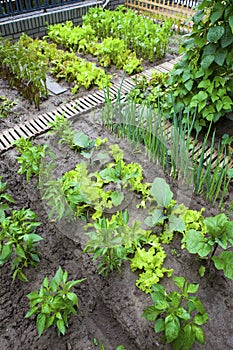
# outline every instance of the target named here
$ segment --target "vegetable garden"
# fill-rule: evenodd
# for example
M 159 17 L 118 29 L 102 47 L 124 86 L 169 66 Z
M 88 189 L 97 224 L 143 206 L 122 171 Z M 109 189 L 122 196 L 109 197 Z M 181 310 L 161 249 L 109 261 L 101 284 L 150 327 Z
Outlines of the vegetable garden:
M 232 331 L 233 232 L 232 153 L 232 121 L 225 116 L 232 112 L 232 65 L 233 27 L 232 6 L 229 2 L 203 0 L 193 20 L 193 31 L 182 44 L 184 51 L 181 60 L 170 73 L 154 73 L 149 77 L 143 74 L 144 65 L 153 66 L 168 56 L 169 42 L 172 37 L 171 22 L 158 23 L 120 7 L 115 12 L 93 7 L 83 19 L 83 27 L 75 27 L 69 22 L 48 27 L 48 36 L 34 40 L 23 34 L 18 42 L 0 41 L 1 79 L 8 82 L 10 89 L 17 89 L 19 100 L 27 99 L 35 105 L 30 107 L 31 115 L 51 100 L 46 85 L 46 75 L 52 76 L 70 89 L 68 95 L 72 99 L 94 86 L 104 91 L 105 101 L 101 109 L 86 112 L 72 121 L 60 114 L 48 125 L 49 131 L 34 139 L 19 138 L 12 149 L 1 154 L 0 209 L 1 318 L 0 349 L 73 349 L 82 350 L 105 349 L 109 350 L 196 349 L 229 349 L 233 348 Z M 3 128 L 17 121 L 17 114 L 11 119 L 18 102 L 0 93 L 0 116 Z M 122 94 L 121 87 L 113 100 L 108 92 L 117 74 L 124 81 L 126 75 L 133 75 L 134 86 L 128 94 Z

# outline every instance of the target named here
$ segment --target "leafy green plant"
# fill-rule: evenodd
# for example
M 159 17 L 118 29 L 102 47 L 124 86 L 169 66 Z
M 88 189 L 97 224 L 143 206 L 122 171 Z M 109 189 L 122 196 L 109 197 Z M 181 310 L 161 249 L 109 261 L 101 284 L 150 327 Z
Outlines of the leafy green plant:
M 82 151 L 81 154 L 86 155 L 86 151 L 87 151 L 93 148 L 95 144 L 95 140 L 90 140 L 86 134 L 84 132 L 80 131 L 76 131 L 72 130 L 72 123 L 63 116 L 56 116 L 54 122 L 50 123 L 48 123 L 48 126 L 50 126 L 50 130 L 48 133 L 59 137 L 59 143 L 64 144 L 62 143 L 69 145 L 71 149 L 75 150 L 76 151 Z
M 171 31 L 172 24 L 171 20 L 167 20 L 163 21 L 163 25 L 157 24 L 145 17 L 138 15 L 133 11 L 127 9 L 123 6 L 119 6 L 115 11 L 98 8 L 91 8 L 85 16 L 83 16 L 83 23 L 85 26 L 90 25 L 95 32 L 95 35 L 101 40 L 110 37 L 116 38 L 124 40 L 127 47 L 136 53 L 137 57 L 150 60 L 152 63 L 155 58 L 159 59 L 165 55 L 170 36 L 172 35 L 172 29 Z
M 13 107 L 17 105 L 17 103 L 16 101 L 12 101 L 4 96 L 0 96 L 0 118 L 5 118 L 9 115 L 13 108 Z
M 0 224 L 0 265 L 5 264 L 13 256 L 12 264 L 13 280 L 17 277 L 23 281 L 28 281 L 28 280 L 23 271 L 23 269 L 29 266 L 35 267 L 39 261 L 39 257 L 37 251 L 37 246 L 38 242 L 42 240 L 41 236 L 35 233 L 35 229 L 41 224 L 38 222 L 34 221 L 36 217 L 35 213 L 29 209 L 23 209 L 19 210 L 13 210 L 10 216 L 5 217 Z
M 226 215 L 222 213 L 217 215 L 213 217 L 209 217 L 204 220 L 205 226 L 205 232 L 203 232 L 193 229 L 187 231 L 183 237 L 182 241 L 185 245 L 186 249 L 192 254 L 198 254 L 202 258 L 209 258 L 209 267 L 212 260 L 217 269 L 222 269 L 226 277 L 233 279 L 232 265 L 233 259 L 233 253 L 230 251 L 225 251 L 229 248 L 233 246 L 233 221 L 230 221 Z M 224 250 L 219 256 L 215 256 L 215 253 L 218 247 L 219 246 Z
M 184 115 L 196 110 L 196 115 L 195 128 L 199 129 L 203 126 L 208 126 L 210 122 L 214 122 L 218 121 L 220 117 L 224 117 L 226 113 L 232 110 L 233 103 L 232 96 L 232 88 L 233 84 L 232 75 L 232 66 L 233 58 L 232 51 L 233 47 L 232 30 L 232 17 L 233 5 L 230 0 L 223 1 L 219 0 L 204 0 L 197 6 L 197 12 L 193 17 L 193 29 L 187 40 L 182 45 L 185 51 L 181 61 L 177 64 L 171 74 L 170 82 L 173 98 L 173 106 L 176 111 L 182 111 Z
M 185 223 L 180 216 L 180 209 L 185 210 L 185 207 L 176 205 L 176 201 L 172 200 L 173 194 L 169 186 L 164 179 L 160 178 L 156 178 L 153 182 L 152 186 L 150 190 L 151 194 L 153 198 L 157 203 L 157 207 L 151 211 L 151 215 L 146 218 L 145 222 L 147 226 L 152 227 L 158 225 L 158 224 L 162 226 L 160 237 L 163 243 L 169 243 L 172 239 L 175 232 L 184 232 L 186 228 Z
M 17 157 L 17 160 L 20 165 L 20 168 L 18 172 L 20 174 L 26 174 L 26 180 L 29 181 L 31 176 L 35 176 L 39 175 L 40 165 L 41 160 L 45 157 L 46 153 L 47 147 L 46 145 L 41 146 L 39 145 L 33 146 L 31 141 L 22 137 L 16 141 L 15 144 L 18 151 L 19 151 L 21 155 Z
M 95 231 L 88 232 L 89 240 L 85 246 L 84 251 L 89 253 L 94 254 L 93 261 L 100 257 L 100 263 L 98 264 L 99 274 L 103 273 L 106 277 L 108 273 L 116 269 L 120 271 L 121 266 L 123 261 L 127 259 L 127 251 L 125 245 L 125 239 L 127 239 L 130 245 L 131 243 L 130 239 L 127 235 L 132 236 L 131 229 L 127 226 L 129 218 L 127 210 L 123 213 L 119 212 L 115 215 L 109 220 L 105 217 L 99 218 L 93 225 Z
M 134 255 L 132 259 L 130 259 L 130 264 L 132 271 L 140 270 L 139 278 L 136 281 L 136 286 L 144 292 L 149 293 L 152 291 L 152 286 L 160 281 L 160 279 L 164 276 L 165 272 L 169 278 L 172 274 L 174 269 L 168 269 L 163 266 L 164 262 L 166 258 L 166 254 L 164 250 L 159 241 L 159 237 L 155 235 L 149 235 L 144 243 L 146 247 L 137 247 Z
M 48 94 L 46 84 L 46 77 L 47 67 L 45 62 L 40 57 L 37 50 L 28 47 L 24 45 L 25 38 L 30 38 L 23 34 L 18 42 L 13 43 L 10 41 L 0 37 L 0 75 L 5 78 L 10 86 L 15 88 L 26 98 L 33 102 L 38 109 L 40 105 L 40 98 L 43 97 L 47 98 Z
M 127 209 L 124 212 L 120 211 L 113 215 L 109 219 L 105 217 L 100 218 L 93 223 L 88 225 L 88 227 L 94 227 L 95 231 L 88 232 L 89 240 L 85 245 L 84 252 L 94 254 L 93 260 L 100 259 L 98 267 L 100 274 L 108 275 L 108 273 L 116 269 L 120 270 L 122 264 L 124 260 L 128 260 L 130 256 L 134 255 L 137 250 L 137 248 L 142 246 L 142 244 L 147 243 L 150 232 L 141 228 L 141 222 L 136 221 L 129 225 L 129 215 Z
M 187 350 L 191 348 L 196 341 L 204 346 L 205 339 L 203 330 L 201 326 L 208 321 L 208 316 L 204 307 L 198 297 L 194 296 L 190 296 L 190 294 L 194 294 L 198 291 L 199 285 L 197 284 L 187 282 L 184 277 L 175 276 L 173 280 L 175 284 L 179 289 L 181 291 L 173 291 L 168 294 L 162 285 L 157 284 L 152 286 L 152 291 L 151 296 L 154 303 L 153 305 L 146 308 L 142 316 L 151 321 L 155 321 L 154 328 L 155 332 L 164 334 L 163 338 L 169 345 L 171 342 L 173 350 Z
M 71 291 L 71 289 L 85 280 L 84 279 L 68 281 L 68 272 L 59 267 L 53 278 L 49 281 L 48 277 L 45 277 L 39 291 L 32 291 L 27 296 L 29 300 L 30 308 L 25 317 L 29 319 L 32 315 L 36 315 L 36 326 L 40 337 L 44 331 L 54 325 L 58 329 L 58 333 L 64 335 L 68 326 L 68 321 L 70 314 L 77 315 L 78 299 L 77 295 Z
M 14 199 L 8 194 L 5 192 L 7 189 L 8 188 L 7 183 L 1 181 L 2 179 L 1 175 L 0 178 L 0 222 L 5 219 L 6 215 L 6 211 L 10 210 L 9 203 L 14 203 Z

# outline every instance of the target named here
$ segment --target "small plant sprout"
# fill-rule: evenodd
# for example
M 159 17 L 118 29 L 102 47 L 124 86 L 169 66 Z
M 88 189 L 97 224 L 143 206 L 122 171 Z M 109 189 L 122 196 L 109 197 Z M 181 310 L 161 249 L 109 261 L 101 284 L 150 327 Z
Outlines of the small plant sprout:
M 68 272 L 59 267 L 53 278 L 49 281 L 48 277 L 45 277 L 39 291 L 32 291 L 27 296 L 29 300 L 30 308 L 25 317 L 29 319 L 32 315 L 36 315 L 36 326 L 40 337 L 44 331 L 54 325 L 58 330 L 58 334 L 64 335 L 68 326 L 68 321 L 70 314 L 77 315 L 78 299 L 77 295 L 73 292 L 71 292 L 71 289 L 85 280 L 84 279 L 68 281 Z
M 198 291 L 199 285 L 187 282 L 184 277 L 175 276 L 173 280 L 175 284 L 179 289 L 181 291 L 173 291 L 168 294 L 164 288 L 164 287 L 158 284 L 152 286 L 152 291 L 151 296 L 154 303 L 153 305 L 146 308 L 142 316 L 146 318 L 149 321 L 155 321 L 154 329 L 157 334 L 163 332 L 162 339 L 165 339 L 166 343 L 171 344 L 174 350 L 187 350 L 191 348 L 196 341 L 204 346 L 205 339 L 203 329 L 200 327 L 208 321 L 208 316 L 204 307 L 198 297 L 194 296 L 190 296 L 190 294 L 194 294 Z

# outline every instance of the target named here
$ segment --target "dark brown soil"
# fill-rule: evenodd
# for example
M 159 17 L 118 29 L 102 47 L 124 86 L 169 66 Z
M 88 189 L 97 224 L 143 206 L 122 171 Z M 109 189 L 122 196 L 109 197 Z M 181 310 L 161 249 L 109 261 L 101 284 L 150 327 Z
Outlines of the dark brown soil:
M 124 344 L 126 350 L 140 350 L 171 349 L 168 345 L 164 344 L 154 332 L 152 324 L 141 317 L 143 310 L 152 303 L 150 297 L 136 288 L 135 283 L 138 274 L 130 272 L 129 261 L 124 264 L 121 273 L 114 272 L 107 277 L 99 276 L 91 256 L 82 252 L 86 239 L 81 219 L 71 224 L 64 222 L 49 221 L 48 216 L 49 210 L 41 198 L 41 194 L 37 186 L 37 179 L 33 178 L 27 183 L 23 175 L 17 174 L 18 166 L 16 159 L 17 151 L 13 149 L 1 156 L 0 167 L 3 180 L 8 182 L 9 192 L 15 200 L 14 209 L 29 208 L 36 212 L 38 219 L 42 224 L 37 231 L 44 239 L 39 246 L 41 253 L 41 260 L 37 270 L 30 268 L 26 273 L 29 279 L 28 283 L 17 281 L 12 284 L 12 273 L 9 263 L 1 267 L 0 350 L 38 349 L 55 350 L 89 350 L 100 349 L 92 343 L 95 338 L 103 342 L 106 350 L 115 350 L 118 345 Z M 206 342 L 204 349 L 209 350 L 228 350 L 233 349 L 232 303 L 233 297 L 232 289 L 233 282 L 224 278 L 222 272 L 213 269 L 210 275 L 200 279 L 198 272 L 201 262 L 180 247 L 180 238 L 178 235 L 169 247 L 165 247 L 168 255 L 164 266 L 174 269 L 174 275 L 184 276 L 191 282 L 197 282 L 201 285 L 197 294 L 206 307 L 210 320 L 204 327 Z M 38 338 L 34 319 L 25 319 L 24 317 L 29 308 L 27 294 L 33 290 L 38 290 L 45 276 L 53 276 L 59 265 L 69 272 L 70 279 L 87 278 L 75 290 L 79 298 L 78 316 L 70 318 L 69 327 L 65 336 L 58 337 L 56 329 L 51 328 Z M 182 201 L 191 208 L 199 209 L 205 207 L 205 216 L 217 214 L 217 209 L 205 201 L 186 190 L 183 185 L 178 183 L 165 175 L 158 165 L 154 164 L 148 160 L 143 152 L 135 153 L 132 147 L 128 142 L 120 140 L 111 135 L 100 124 L 98 111 L 78 117 L 73 127 L 86 133 L 92 138 L 107 136 L 110 144 L 117 143 L 124 150 L 126 161 L 135 161 L 143 165 L 145 181 L 152 181 L 157 176 L 166 178 L 170 185 L 178 202 Z M 41 135 L 36 141 L 40 143 L 45 143 L 57 150 L 59 169 L 60 174 L 73 168 L 81 160 L 80 155 L 63 146 L 55 146 L 48 135 Z M 142 210 L 136 210 L 134 200 L 127 208 L 130 214 L 131 220 L 142 220 L 147 213 Z M 164 278 L 162 283 L 170 291 L 173 287 L 171 279 Z M 201 349 L 200 345 L 195 345 L 192 349 Z M 172 248 L 176 250 L 177 254 L 171 255 Z M 233 200 L 231 192 L 228 203 Z
M 83 248 L 87 240 L 81 219 L 71 224 L 49 220 L 48 215 L 49 209 L 42 199 L 42 195 L 37 185 L 38 179 L 34 177 L 27 183 L 24 176 L 17 174 L 19 167 L 16 160 L 17 154 L 16 149 L 11 149 L 0 157 L 0 174 L 9 185 L 9 192 L 14 199 L 13 209 L 29 208 L 35 212 L 41 224 L 37 231 L 44 239 L 39 245 L 41 259 L 37 270 L 30 268 L 25 272 L 30 281 L 26 283 L 17 280 L 13 284 L 10 262 L 1 267 L 0 312 L 0 350 L 92 350 L 100 348 L 100 341 L 104 344 L 105 350 L 115 350 L 118 345 L 124 344 L 126 350 L 139 350 L 172 349 L 169 345 L 164 344 L 153 330 L 153 324 L 141 317 L 143 310 L 152 303 L 150 296 L 137 289 L 135 285 L 137 274 L 130 271 L 129 261 L 123 265 L 121 273 L 113 272 L 107 277 L 99 275 L 90 255 L 83 253 Z M 174 276 L 184 276 L 191 282 L 196 282 L 200 284 L 198 296 L 206 308 L 210 319 L 204 327 L 206 339 L 204 350 L 233 350 L 233 282 L 224 278 L 223 273 L 213 269 L 209 275 L 201 279 L 198 273 L 201 262 L 181 248 L 180 236 L 176 236 L 170 246 L 165 247 L 167 254 L 165 267 L 174 269 Z M 84 282 L 74 289 L 79 298 L 78 317 L 71 316 L 67 333 L 59 337 L 54 327 L 48 330 L 39 338 L 37 334 L 35 319 L 25 319 L 25 315 L 29 309 L 27 294 L 33 290 L 38 290 L 45 276 L 52 277 L 59 266 L 68 271 L 70 279 L 87 278 Z M 74 124 L 75 129 L 85 131 L 91 138 L 100 137 L 108 137 L 110 145 L 116 143 L 124 150 L 126 162 L 139 162 L 143 167 L 145 180 L 151 182 L 156 177 L 166 178 L 178 202 L 183 202 L 192 209 L 200 209 L 205 206 L 205 216 L 218 214 L 217 206 L 207 202 L 200 196 L 196 196 L 182 184 L 167 176 L 158 165 L 149 161 L 142 150 L 138 153 L 129 142 L 118 139 L 110 134 L 100 123 L 99 110 L 78 117 Z M 69 90 L 60 96 L 52 96 L 41 104 L 41 110 L 37 111 L 15 91 L 9 89 L 4 81 L 0 80 L 0 95 L 19 100 L 15 113 L 0 122 L 0 130 L 6 129 L 29 118 L 53 109 L 58 105 L 75 98 Z M 35 140 L 42 144 L 48 144 L 57 153 L 60 175 L 71 169 L 82 159 L 80 155 L 63 146 L 54 145 L 51 136 L 42 135 Z M 137 220 L 143 221 L 148 212 L 136 209 L 134 199 L 127 207 L 132 221 Z M 219 137 L 232 127 L 232 122 L 228 124 L 218 124 L 218 133 Z M 161 283 L 170 291 L 173 287 L 171 279 L 164 278 Z M 232 187 L 225 203 L 226 210 L 233 201 Z M 177 52 L 172 46 L 166 60 L 172 59 Z M 196 350 L 203 348 L 196 344 L 192 348 Z M 94 338 L 98 339 L 99 346 L 94 345 Z M 87 92 L 80 90 L 78 97 Z M 172 250 L 177 252 L 172 255 Z

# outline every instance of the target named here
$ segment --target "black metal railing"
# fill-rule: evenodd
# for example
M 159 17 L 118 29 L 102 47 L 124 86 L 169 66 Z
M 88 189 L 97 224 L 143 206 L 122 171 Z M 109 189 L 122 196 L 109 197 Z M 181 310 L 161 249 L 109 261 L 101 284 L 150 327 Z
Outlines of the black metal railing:
M 0 18 L 15 15 L 31 12 L 32 11 L 45 10 L 49 8 L 65 5 L 70 4 L 82 2 L 84 0 L 0 0 Z

